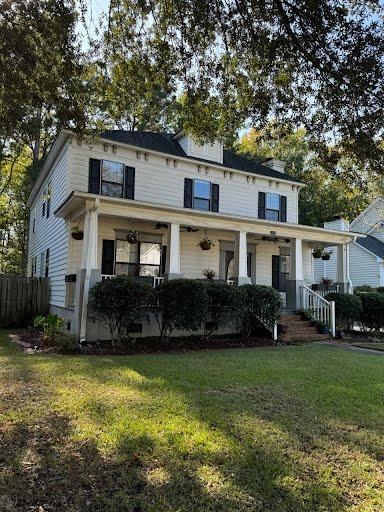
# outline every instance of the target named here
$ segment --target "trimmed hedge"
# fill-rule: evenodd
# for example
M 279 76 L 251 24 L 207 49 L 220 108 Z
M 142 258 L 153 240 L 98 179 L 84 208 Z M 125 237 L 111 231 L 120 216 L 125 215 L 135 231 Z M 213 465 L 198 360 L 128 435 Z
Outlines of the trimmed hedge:
M 361 323 L 363 329 L 368 330 L 381 331 L 379 330 L 384 329 L 384 294 L 382 293 L 372 292 L 374 293 L 365 293 L 360 295 L 361 300 L 362 304 Z
M 119 344 L 126 340 L 130 340 L 129 330 L 132 324 L 140 322 L 145 316 L 151 300 L 152 293 L 152 289 L 149 285 L 133 279 L 127 276 L 117 276 L 112 279 L 108 279 L 100 281 L 90 290 L 89 299 L 89 308 L 90 316 L 102 322 L 109 330 L 113 344 Z
M 187 279 L 179 279 L 166 281 L 154 289 L 148 285 L 125 276 L 121 276 L 99 282 L 90 290 L 89 311 L 91 316 L 107 325 L 113 344 L 118 344 L 129 338 L 130 325 L 140 322 L 152 311 L 158 324 L 160 337 L 162 341 L 170 337 L 175 330 L 190 332 L 204 331 L 205 337 L 210 338 L 214 331 L 232 322 L 241 325 L 242 334 L 249 337 L 258 327 L 273 327 L 279 316 L 282 307 L 282 303 L 279 293 L 271 287 L 252 285 L 237 287 L 226 284 Z
M 242 322 L 242 332 L 244 336 L 249 337 L 255 329 L 268 326 L 271 330 L 279 318 L 282 307 L 282 301 L 279 292 L 271 287 L 259 285 L 245 285 L 237 288 L 239 300 L 238 304 L 241 322 Z
M 359 321 L 362 311 L 362 303 L 360 295 L 343 294 L 330 292 L 325 298 L 329 301 L 335 301 L 336 326 L 340 330 L 346 330 L 352 326 L 354 322 Z

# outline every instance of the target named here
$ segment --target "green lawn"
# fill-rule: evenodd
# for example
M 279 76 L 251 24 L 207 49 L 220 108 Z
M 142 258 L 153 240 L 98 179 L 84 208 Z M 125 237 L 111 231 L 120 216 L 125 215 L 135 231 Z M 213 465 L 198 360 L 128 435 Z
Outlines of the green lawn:
M 43 512 L 124 511 L 141 512 L 240 511 L 303 512 L 384 511 L 384 357 L 358 354 L 338 348 L 313 345 L 308 346 L 195 352 L 175 354 L 120 357 L 83 357 L 52 355 L 25 355 L 8 343 L 5 333 L 0 335 L 0 511 Z

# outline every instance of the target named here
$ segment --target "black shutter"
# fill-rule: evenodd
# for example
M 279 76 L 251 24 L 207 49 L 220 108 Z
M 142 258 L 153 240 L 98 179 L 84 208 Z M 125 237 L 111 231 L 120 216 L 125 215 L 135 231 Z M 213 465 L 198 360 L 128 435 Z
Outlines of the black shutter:
M 280 279 L 280 256 L 276 255 L 272 255 L 272 287 L 277 290 L 279 290 L 280 286 L 279 277 Z
M 115 246 L 115 240 L 103 240 L 102 255 L 102 260 L 101 273 L 107 275 L 113 275 L 114 273 Z
M 100 194 L 100 175 L 101 161 L 97 159 L 93 159 L 91 158 L 89 162 L 89 183 L 88 192 L 91 193 L 96 194 Z
M 265 219 L 265 206 L 266 194 L 263 192 L 259 192 L 258 195 L 258 218 L 263 219 Z
M 161 275 L 164 275 L 166 270 L 166 260 L 167 250 L 167 246 L 162 246 L 161 263 Z
M 217 184 L 212 184 L 211 187 L 211 211 L 216 212 L 220 211 L 219 210 L 219 185 Z
M 124 197 L 128 199 L 134 199 L 135 185 L 135 168 L 127 166 L 125 168 L 125 184 Z
M 188 178 L 184 178 L 184 207 L 187 208 L 192 208 L 193 200 L 193 180 Z
M 285 196 L 280 196 L 280 219 L 278 219 L 282 222 L 286 222 L 287 220 L 287 197 Z

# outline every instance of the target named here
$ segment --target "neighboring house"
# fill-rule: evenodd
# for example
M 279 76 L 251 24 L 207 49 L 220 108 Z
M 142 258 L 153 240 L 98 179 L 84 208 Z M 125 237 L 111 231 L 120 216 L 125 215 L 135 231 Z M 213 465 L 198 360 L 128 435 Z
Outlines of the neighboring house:
M 201 279 L 204 268 L 213 269 L 219 278 L 237 284 L 254 283 L 272 286 L 280 290 L 288 308 L 300 308 L 302 285 L 314 283 L 312 249 L 319 246 L 337 245 L 339 253 L 338 280 L 344 289 L 348 280 L 344 246 L 354 239 L 354 234 L 298 224 L 298 193 L 304 185 L 295 178 L 284 173 L 284 162 L 269 160 L 263 165 L 224 149 L 221 143 L 198 145 L 188 135 L 142 132 L 108 131 L 90 145 L 69 131 L 62 131 L 51 150 L 29 198 L 30 218 L 28 256 L 28 275 L 49 276 L 51 284 L 51 310 L 71 321 L 71 330 L 85 340 L 99 335 L 87 319 L 88 290 L 98 280 L 118 274 L 145 275 L 155 283 L 160 280 L 181 277 Z M 214 240 L 215 244 L 210 250 L 203 250 L 197 245 L 204 236 Z M 131 229 L 139 234 L 139 244 L 130 245 L 126 237 Z M 85 231 L 83 240 L 75 240 L 71 234 L 75 228 Z
M 349 273 L 352 287 L 364 285 L 369 285 L 373 287 L 384 286 L 384 198 L 377 198 L 354 220 L 349 224 L 345 219 L 338 219 L 324 224 L 324 228 L 351 231 L 363 234 L 365 237 L 357 237 L 355 241 L 348 247 Z M 336 282 L 336 252 L 334 246 L 327 249 L 333 252 L 329 261 L 315 260 L 315 282 L 320 283 L 323 276 Z

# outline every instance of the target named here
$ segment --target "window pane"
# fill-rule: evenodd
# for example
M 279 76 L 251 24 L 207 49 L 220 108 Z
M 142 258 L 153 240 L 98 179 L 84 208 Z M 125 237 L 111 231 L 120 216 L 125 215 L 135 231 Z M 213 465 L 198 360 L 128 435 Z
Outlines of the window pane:
M 121 263 L 116 263 L 115 268 L 115 274 L 118 275 L 129 275 L 133 276 L 137 275 L 137 265 L 135 264 Z
M 201 210 L 204 210 L 209 211 L 210 209 L 210 201 L 205 199 L 196 199 L 195 197 L 194 202 L 194 208 Z
M 274 210 L 266 210 L 266 214 L 265 217 L 267 220 L 278 221 L 279 219 L 279 212 Z
M 267 209 L 278 210 L 280 209 L 280 196 L 277 194 L 275 194 L 267 193 L 266 198 L 266 207 Z
M 121 240 L 116 240 L 116 262 L 123 263 L 137 263 L 138 259 L 138 244 L 131 244 L 127 241 Z
M 140 243 L 140 264 L 145 264 L 160 265 L 161 251 L 160 244 L 148 243 Z
M 195 185 L 194 196 L 200 198 L 210 199 L 211 183 L 207 181 L 195 180 Z
M 143 265 L 140 264 L 139 268 L 140 270 L 140 276 L 159 276 L 159 266 Z
M 115 197 L 122 197 L 123 188 L 122 185 L 117 184 L 113 183 L 102 182 L 102 195 L 105 195 Z
M 103 180 L 121 184 L 123 184 L 124 170 L 124 165 L 119 163 L 105 160 L 102 160 L 102 178 Z

